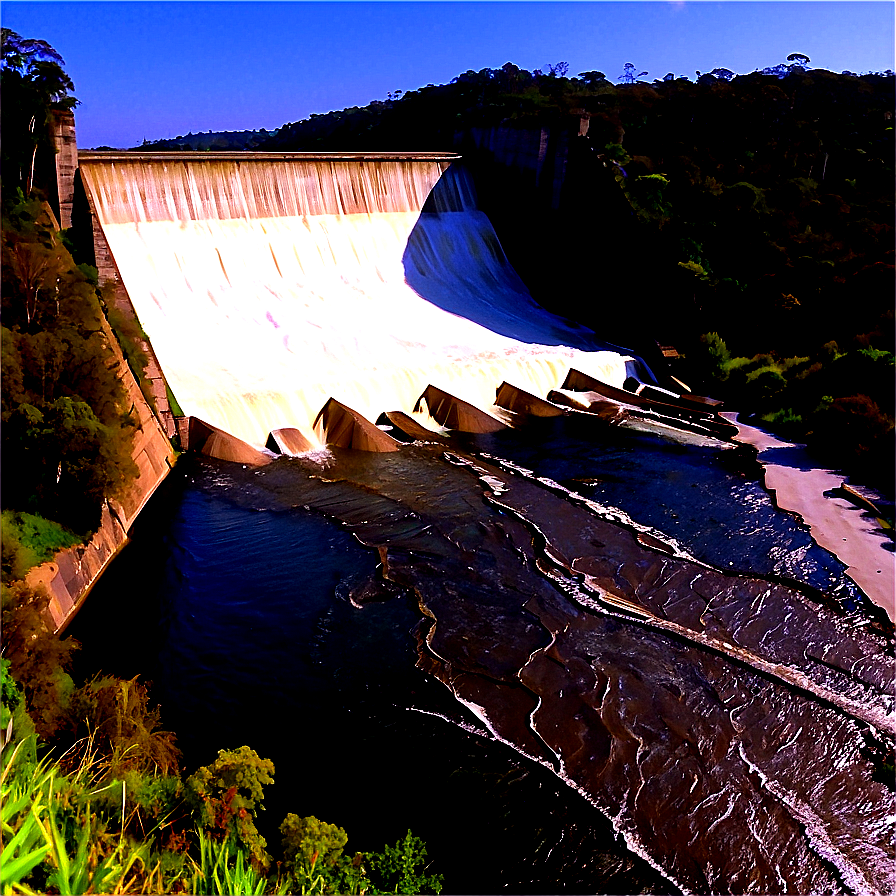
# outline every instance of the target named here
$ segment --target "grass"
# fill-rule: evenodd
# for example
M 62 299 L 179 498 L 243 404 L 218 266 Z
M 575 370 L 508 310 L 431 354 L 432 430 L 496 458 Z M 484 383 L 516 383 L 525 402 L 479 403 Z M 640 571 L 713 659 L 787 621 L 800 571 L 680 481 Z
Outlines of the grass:
M 10 579 L 15 580 L 22 579 L 30 569 L 52 559 L 58 551 L 83 543 L 84 538 L 57 523 L 34 514 L 5 510 L 0 515 L 0 539 L 2 539 L 2 551 L 4 580 Z

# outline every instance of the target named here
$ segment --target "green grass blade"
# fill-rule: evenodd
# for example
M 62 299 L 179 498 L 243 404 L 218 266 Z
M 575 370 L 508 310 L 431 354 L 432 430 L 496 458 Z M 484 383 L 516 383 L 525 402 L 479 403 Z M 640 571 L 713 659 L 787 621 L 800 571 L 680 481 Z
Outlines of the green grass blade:
M 31 852 L 11 860 L 6 857 L 7 850 L 4 849 L 3 855 L 0 859 L 0 887 L 5 892 L 26 877 L 46 856 L 50 849 L 50 846 L 43 846 Z
M 8 825 L 10 819 L 19 813 L 29 805 L 32 799 L 32 794 L 27 792 L 17 799 L 9 802 L 8 795 L 5 791 L 3 794 L 3 804 L 0 808 L 0 822 L 4 825 Z

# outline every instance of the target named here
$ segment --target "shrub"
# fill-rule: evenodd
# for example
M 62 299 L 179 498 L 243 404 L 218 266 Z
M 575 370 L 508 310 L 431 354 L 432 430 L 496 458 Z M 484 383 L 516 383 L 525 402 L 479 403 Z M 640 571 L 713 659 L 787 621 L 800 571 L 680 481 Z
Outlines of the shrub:
M 626 165 L 631 161 L 631 157 L 621 144 L 615 143 L 608 143 L 603 147 L 602 151 L 604 155 L 621 165 Z
M 762 401 L 766 400 L 780 392 L 786 387 L 786 380 L 776 368 L 770 366 L 761 368 L 752 372 L 747 375 L 747 384 L 749 392 L 758 400 Z
M 787 408 L 774 411 L 761 415 L 760 419 L 775 429 L 785 432 L 798 432 L 802 426 L 803 420 L 802 416 L 796 413 L 791 408 Z
M 61 640 L 48 628 L 45 613 L 49 598 L 44 588 L 31 588 L 22 581 L 1 586 L 4 655 L 10 663 L 10 671 L 22 687 L 27 709 L 39 734 L 46 739 L 52 738 L 65 726 L 67 709 L 75 685 L 67 671 L 71 663 L 72 655 L 79 645 L 72 639 Z
M 266 842 L 255 826 L 254 813 L 261 810 L 264 786 L 273 783 L 274 766 L 271 760 L 263 759 L 246 745 L 235 751 L 220 750 L 216 761 L 210 765 L 201 767 L 185 781 L 186 798 L 198 825 L 205 829 L 215 838 L 221 841 L 233 841 L 246 847 L 257 862 L 266 866 L 270 861 L 265 852 Z
M 394 847 L 386 846 L 382 853 L 372 854 L 369 858 L 369 862 L 372 878 L 385 892 L 410 894 L 425 892 L 441 893 L 444 878 L 440 875 L 425 875 L 426 847 L 422 840 L 416 837 L 408 830 L 404 838 L 396 843 Z
M 289 862 L 306 862 L 310 864 L 314 858 L 323 864 L 332 866 L 342 854 L 347 838 L 346 832 L 338 826 L 320 821 L 315 816 L 301 817 L 290 812 L 280 826 L 284 857 Z
M 136 868 L 145 869 L 149 855 L 148 844 L 136 844 L 110 829 L 110 825 L 93 810 L 92 800 L 98 793 L 90 760 L 80 764 L 66 777 L 57 763 L 48 759 L 37 760 L 37 737 L 32 735 L 20 742 L 4 759 L 2 777 L 3 830 L 5 845 L 0 873 L 0 885 L 3 893 L 59 892 L 72 894 L 91 893 L 120 893 L 130 891 Z
M 804 357 L 792 357 L 783 359 L 780 363 L 782 371 L 792 372 L 797 368 L 808 366 L 811 360 L 808 356 Z
M 34 725 L 27 713 L 24 696 L 21 689 L 17 684 L 12 674 L 10 661 L 0 656 L 0 752 L 4 751 L 9 744 L 18 742 L 35 734 Z
M 703 334 L 700 338 L 700 343 L 703 350 L 703 357 L 698 360 L 705 365 L 706 374 L 717 380 L 724 381 L 729 377 L 728 366 L 731 361 L 731 356 L 726 344 L 716 331 Z
M 0 556 L 2 556 L 2 582 L 10 582 L 23 579 L 29 570 L 38 564 L 39 560 L 35 551 L 21 542 L 19 530 L 12 518 L 12 514 L 8 511 L 3 511 L 0 515 Z
M 300 818 L 291 812 L 280 826 L 284 857 L 298 887 L 304 893 L 338 894 L 373 893 L 393 893 L 412 894 L 430 892 L 440 894 L 443 881 L 442 875 L 425 874 L 426 845 L 410 831 L 393 846 L 385 846 L 383 851 L 366 854 L 356 854 L 351 860 L 342 853 L 347 840 L 346 832 L 340 827 L 320 821 L 314 817 Z
M 79 738 L 92 737 L 92 749 L 98 753 L 102 765 L 108 777 L 119 777 L 127 771 L 149 772 L 168 775 L 177 771 L 180 757 L 173 733 L 160 729 L 160 709 L 150 707 L 148 688 L 136 679 L 123 680 L 114 676 L 98 675 L 73 692 L 66 715 L 69 726 Z
M 343 856 L 343 849 L 347 841 L 347 834 L 341 827 L 318 820 L 315 816 L 301 817 L 291 813 L 284 820 L 280 827 L 284 860 L 295 883 L 303 893 L 331 893 L 350 894 L 364 892 L 369 884 L 364 863 L 364 856 L 358 854 L 351 860 Z
M 150 382 L 145 374 L 149 359 L 139 343 L 150 341 L 137 320 L 126 316 L 112 304 L 107 295 L 103 295 L 106 318 L 116 338 L 128 365 L 139 385 L 142 393 L 151 408 L 156 408 L 155 400 Z

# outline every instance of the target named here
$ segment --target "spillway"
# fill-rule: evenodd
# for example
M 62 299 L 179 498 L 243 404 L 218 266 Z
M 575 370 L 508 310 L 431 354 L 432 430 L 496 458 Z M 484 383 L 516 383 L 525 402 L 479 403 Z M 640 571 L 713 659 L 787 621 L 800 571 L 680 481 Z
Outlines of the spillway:
M 321 444 L 313 420 L 331 397 L 373 421 L 386 411 L 410 412 L 429 384 L 488 412 L 503 381 L 540 396 L 560 386 L 571 366 L 618 387 L 623 384 L 628 357 L 597 342 L 593 334 L 548 314 L 534 302 L 504 255 L 490 222 L 476 207 L 472 188 L 453 156 L 329 157 L 289 154 L 239 157 L 89 156 L 81 159 L 82 177 L 134 308 L 183 411 L 250 443 L 262 446 L 273 429 L 296 428 L 313 444 Z M 415 415 L 425 425 L 436 426 L 423 409 Z

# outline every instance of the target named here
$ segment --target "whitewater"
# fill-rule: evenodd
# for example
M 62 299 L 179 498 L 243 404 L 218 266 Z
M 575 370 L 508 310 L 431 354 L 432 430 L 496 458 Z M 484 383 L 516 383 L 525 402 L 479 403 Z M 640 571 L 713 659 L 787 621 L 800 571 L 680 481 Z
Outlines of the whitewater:
M 81 165 L 103 230 L 135 310 L 184 414 L 199 418 L 250 443 L 263 446 L 270 430 L 297 427 L 313 445 L 321 443 L 313 421 L 330 397 L 374 421 L 385 411 L 411 412 L 429 384 L 495 415 L 495 391 L 503 381 L 540 396 L 560 387 L 570 366 L 620 388 L 634 357 L 606 348 L 591 332 L 550 315 L 535 303 L 509 264 L 487 217 L 477 209 L 470 181 L 445 158 L 330 160 L 293 156 L 283 159 L 113 160 L 86 158 Z M 414 416 L 430 429 L 438 426 L 423 409 Z

